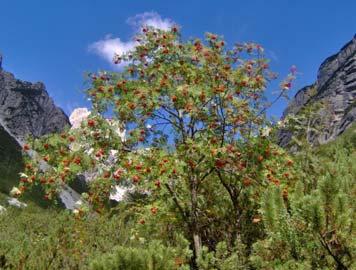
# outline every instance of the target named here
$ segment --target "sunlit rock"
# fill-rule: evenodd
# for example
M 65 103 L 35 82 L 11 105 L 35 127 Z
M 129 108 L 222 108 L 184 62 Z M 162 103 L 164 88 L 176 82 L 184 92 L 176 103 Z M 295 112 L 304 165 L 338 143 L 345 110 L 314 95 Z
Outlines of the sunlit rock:
M 19 201 L 18 199 L 14 198 L 10 198 L 8 199 L 8 203 L 10 206 L 19 207 L 17 208 L 22 208 L 27 207 L 27 204 Z
M 86 108 L 76 108 L 71 114 L 69 118 L 69 120 L 72 126 L 72 128 L 79 128 L 83 120 L 87 119 L 91 112 Z

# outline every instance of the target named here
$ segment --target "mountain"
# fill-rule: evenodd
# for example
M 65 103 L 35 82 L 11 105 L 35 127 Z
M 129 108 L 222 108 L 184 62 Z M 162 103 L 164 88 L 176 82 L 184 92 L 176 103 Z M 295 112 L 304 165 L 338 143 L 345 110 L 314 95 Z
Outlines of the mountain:
M 43 83 L 32 83 L 24 81 L 18 79 L 12 74 L 2 69 L 2 57 L 0 54 L 0 192 L 7 193 L 12 186 L 16 184 L 18 174 L 23 168 L 21 152 L 21 145 L 28 134 L 37 137 L 45 134 L 62 131 L 66 125 L 70 125 L 69 120 L 65 113 L 55 105 L 53 101 L 49 96 Z
M 323 144 L 333 140 L 351 126 L 356 119 L 356 34 L 352 40 L 342 47 L 339 52 L 329 57 L 321 64 L 319 68 L 316 82 L 299 90 L 284 112 L 282 119 L 289 115 L 299 115 L 309 108 L 315 112 L 309 120 L 304 119 L 306 125 L 311 127 L 307 137 L 309 142 L 314 145 L 319 144 Z M 291 141 L 292 133 L 283 129 L 279 134 L 279 144 L 284 147 Z
M 2 69 L 2 62 L 0 57 L 0 123 L 8 129 L 17 139 L 22 140 L 26 135 L 30 134 L 37 137 L 50 133 L 56 132 L 60 132 L 66 125 L 70 125 L 69 120 L 64 112 L 54 104 L 53 100 L 49 97 L 44 84 L 40 82 L 32 83 L 16 79 L 13 74 L 7 72 Z

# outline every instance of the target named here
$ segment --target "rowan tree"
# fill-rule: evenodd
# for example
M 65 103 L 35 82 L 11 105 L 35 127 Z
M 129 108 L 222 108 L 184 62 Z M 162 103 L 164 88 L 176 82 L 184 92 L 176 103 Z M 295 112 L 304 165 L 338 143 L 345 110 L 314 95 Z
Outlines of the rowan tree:
M 181 226 L 184 236 L 190 241 L 193 254 L 191 266 L 197 268 L 196 259 L 200 254 L 203 244 L 213 251 L 218 243 L 226 240 L 231 248 L 239 237 L 250 247 L 252 243 L 261 233 L 261 218 L 258 212 L 260 196 L 269 185 L 281 186 L 284 196 L 288 196 L 288 184 L 293 178 L 293 161 L 289 159 L 287 154 L 272 143 L 269 137 L 270 127 L 265 114 L 268 107 L 265 94 L 268 84 L 276 76 L 269 69 L 268 60 L 264 58 L 262 46 L 253 43 L 237 44 L 230 50 L 221 36 L 209 33 L 204 40 L 197 39 L 184 41 L 177 26 L 167 31 L 144 27 L 135 39 L 136 45 L 133 51 L 115 57 L 114 62 L 124 66 L 119 72 L 102 72 L 90 75 L 91 87 L 86 91 L 92 102 L 92 114 L 82 124 L 81 128 L 31 141 L 25 150 L 33 149 L 39 153 L 39 158 L 29 160 L 18 193 L 34 184 L 41 184 L 46 189 L 46 197 L 50 198 L 60 191 L 62 186 L 75 178 L 81 172 L 96 171 L 89 184 L 90 191 L 83 195 L 91 209 L 102 212 L 115 185 L 123 185 L 145 195 L 145 203 L 134 206 L 141 228 L 153 223 L 175 224 Z M 282 83 L 278 99 L 290 89 L 294 74 L 294 69 Z M 40 158 L 52 166 L 46 170 L 41 169 Z M 118 128 L 126 131 L 124 140 L 116 132 Z M 109 114 L 113 121 L 104 120 Z M 111 155 L 113 161 L 107 162 Z

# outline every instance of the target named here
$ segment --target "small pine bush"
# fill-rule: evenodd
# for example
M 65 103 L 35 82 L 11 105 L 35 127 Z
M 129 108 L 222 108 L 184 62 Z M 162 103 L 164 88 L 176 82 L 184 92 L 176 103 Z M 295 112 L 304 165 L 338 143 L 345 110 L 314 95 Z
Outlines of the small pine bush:
M 189 269 L 188 265 L 184 265 L 182 259 L 176 256 L 177 254 L 175 249 L 163 246 L 159 241 L 152 241 L 147 245 L 139 247 L 125 247 L 121 246 L 117 247 L 111 252 L 109 254 L 105 254 L 93 260 L 90 266 L 90 270 L 160 270 Z

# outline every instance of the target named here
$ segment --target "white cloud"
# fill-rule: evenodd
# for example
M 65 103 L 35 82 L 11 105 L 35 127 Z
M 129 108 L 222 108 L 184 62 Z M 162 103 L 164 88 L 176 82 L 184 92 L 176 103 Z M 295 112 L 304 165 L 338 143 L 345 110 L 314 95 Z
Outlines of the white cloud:
M 113 59 L 116 54 L 120 55 L 134 49 L 137 43 L 134 41 L 123 41 L 118 37 L 113 37 L 112 35 L 108 35 L 103 39 L 95 42 L 89 45 L 89 51 L 95 53 L 109 62 L 113 64 Z M 133 27 L 133 35 L 140 31 L 142 26 L 151 26 L 160 29 L 164 30 L 168 30 L 175 24 L 172 20 L 167 18 L 163 19 L 158 13 L 154 12 L 143 12 L 145 13 L 135 15 L 135 16 L 128 18 L 126 22 Z M 126 63 L 121 63 L 118 67 L 122 67 Z
M 154 12 L 144 12 L 144 13 L 136 15 L 127 19 L 127 23 L 133 27 L 135 31 L 139 31 L 142 26 L 149 26 L 157 28 L 157 29 L 168 30 L 174 25 L 174 23 L 171 19 L 167 18 L 163 19 L 158 13 Z
M 96 53 L 98 55 L 103 58 L 107 61 L 111 63 L 113 63 L 113 61 L 115 54 L 121 55 L 131 50 L 135 47 L 136 42 L 132 41 L 126 41 L 128 42 L 123 41 L 122 42 L 120 38 L 112 38 L 111 35 L 107 35 L 103 40 L 100 40 L 89 45 L 89 51 Z M 123 64 L 123 63 L 119 65 L 120 66 L 124 65 Z

